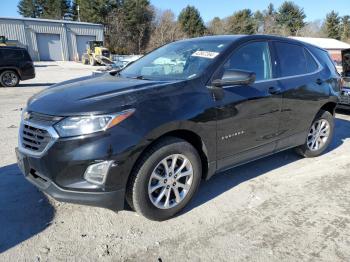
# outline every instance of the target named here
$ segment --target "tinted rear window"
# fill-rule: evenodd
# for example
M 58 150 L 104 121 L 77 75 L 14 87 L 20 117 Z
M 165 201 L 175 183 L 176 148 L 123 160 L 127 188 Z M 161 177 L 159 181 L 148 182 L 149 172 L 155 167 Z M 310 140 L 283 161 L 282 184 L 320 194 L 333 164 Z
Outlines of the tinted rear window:
M 22 50 L 6 49 L 2 49 L 1 51 L 0 49 L 0 54 L 2 59 L 6 61 L 15 61 L 23 59 L 23 52 Z
M 305 55 L 304 48 L 298 45 L 290 44 L 289 43 L 275 42 L 275 46 L 276 50 L 279 60 L 279 77 L 285 77 L 306 74 L 304 73 L 308 73 L 307 61 Z

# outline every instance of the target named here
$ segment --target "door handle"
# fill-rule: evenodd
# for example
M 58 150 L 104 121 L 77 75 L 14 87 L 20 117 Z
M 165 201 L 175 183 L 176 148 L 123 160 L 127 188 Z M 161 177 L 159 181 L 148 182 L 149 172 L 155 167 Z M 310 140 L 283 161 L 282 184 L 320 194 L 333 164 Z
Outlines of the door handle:
M 268 92 L 271 94 L 279 94 L 281 92 L 281 88 L 279 87 L 269 87 Z
M 317 79 L 316 82 L 316 84 L 321 85 L 323 84 L 323 80 L 319 79 Z

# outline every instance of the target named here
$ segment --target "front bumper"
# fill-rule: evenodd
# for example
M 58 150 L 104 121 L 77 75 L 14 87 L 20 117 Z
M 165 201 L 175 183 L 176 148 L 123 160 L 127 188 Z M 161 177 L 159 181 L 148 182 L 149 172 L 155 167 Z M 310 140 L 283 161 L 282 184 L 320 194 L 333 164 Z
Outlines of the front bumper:
M 337 107 L 338 108 L 349 109 L 350 105 L 350 89 L 347 89 L 343 88 L 343 90 L 341 92 L 339 100 Z
M 62 187 L 49 178 L 49 174 L 47 175 L 41 172 L 46 168 L 36 164 L 39 160 L 26 155 L 21 152 L 16 148 L 17 163 L 25 178 L 39 189 L 55 199 L 59 201 L 101 207 L 110 209 L 116 211 L 124 209 L 125 189 L 112 189 L 106 190 L 103 188 L 99 188 L 84 181 L 80 181 L 80 183 L 74 183 L 79 186 L 75 188 L 66 188 Z

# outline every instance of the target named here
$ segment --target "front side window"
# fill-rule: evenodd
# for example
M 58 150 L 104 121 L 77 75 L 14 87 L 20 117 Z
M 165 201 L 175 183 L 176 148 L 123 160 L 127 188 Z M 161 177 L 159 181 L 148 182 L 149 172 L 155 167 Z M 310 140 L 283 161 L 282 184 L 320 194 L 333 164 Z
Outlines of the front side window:
M 133 63 L 120 72 L 121 77 L 163 80 L 182 80 L 195 78 L 203 73 L 207 67 L 215 61 L 218 55 L 224 51 L 229 46 L 231 42 L 230 40 L 194 40 L 190 41 L 182 41 L 169 44 L 157 49 Z
M 278 58 L 279 58 L 279 77 L 285 77 L 301 75 L 308 73 L 314 72 L 317 70 L 318 66 L 316 62 L 308 51 L 303 48 L 303 47 L 298 45 L 280 42 L 275 42 L 275 46 Z
M 267 42 L 252 42 L 254 43 L 249 43 L 240 48 L 233 53 L 224 66 L 224 70 L 230 69 L 231 70 L 241 70 L 250 72 L 254 72 L 256 75 L 256 81 L 267 80 L 272 78 L 271 61 L 270 57 L 269 46 Z

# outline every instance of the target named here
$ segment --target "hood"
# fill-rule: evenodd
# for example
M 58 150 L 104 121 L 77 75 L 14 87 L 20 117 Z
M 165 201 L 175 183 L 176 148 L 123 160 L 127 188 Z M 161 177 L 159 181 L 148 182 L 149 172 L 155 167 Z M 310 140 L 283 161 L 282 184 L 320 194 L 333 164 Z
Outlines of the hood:
M 170 86 L 177 85 L 180 81 L 155 81 L 124 78 L 120 78 L 107 73 L 102 75 L 85 77 L 62 82 L 44 90 L 30 98 L 27 105 L 27 110 L 44 114 L 59 116 L 99 114 L 117 112 L 134 107 L 140 102 L 153 96 L 160 92 L 165 93 L 159 90 L 164 88 L 164 86 Z

